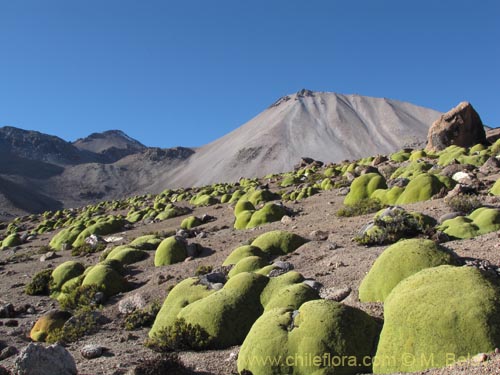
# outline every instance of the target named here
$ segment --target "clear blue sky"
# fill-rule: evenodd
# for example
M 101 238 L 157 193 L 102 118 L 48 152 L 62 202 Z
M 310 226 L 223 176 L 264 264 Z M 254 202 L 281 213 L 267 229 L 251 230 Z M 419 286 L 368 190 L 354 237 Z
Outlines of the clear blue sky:
M 304 89 L 391 98 L 445 111 L 466 99 L 473 104 L 486 124 L 500 127 L 500 1 L 496 0 L 386 0 L 347 1 L 325 0 L 258 0 L 248 1 L 226 0 L 147 0 L 91 0 L 79 1 L 3 0 L 0 5 L 0 126 L 8 125 L 45 132 L 70 140 L 108 129 L 120 129 L 147 145 L 164 147 L 201 145 L 216 139 L 246 122 L 280 97 Z

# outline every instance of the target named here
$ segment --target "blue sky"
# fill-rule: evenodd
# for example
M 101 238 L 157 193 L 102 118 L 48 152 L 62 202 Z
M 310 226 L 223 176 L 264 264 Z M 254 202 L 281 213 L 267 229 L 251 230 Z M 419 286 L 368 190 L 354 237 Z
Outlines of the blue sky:
M 137 1 L 125 0 L 87 1 L 18 0 L 0 2 L 0 126 L 9 125 L 57 135 L 67 140 L 110 129 L 120 129 L 147 145 L 165 147 L 202 145 L 216 139 L 243 124 L 282 96 L 306 88 L 313 90 L 393 98 L 444 111 L 466 99 L 473 104 L 486 124 L 500 127 L 500 2 L 496 0 L 467 1 L 459 0 L 380 1 L 293 0 L 241 1 L 229 0 Z

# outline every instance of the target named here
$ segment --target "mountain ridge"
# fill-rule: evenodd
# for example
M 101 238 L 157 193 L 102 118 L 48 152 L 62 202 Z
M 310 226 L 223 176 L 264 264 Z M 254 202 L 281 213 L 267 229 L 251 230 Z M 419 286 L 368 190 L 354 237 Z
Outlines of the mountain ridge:
M 438 111 L 391 99 L 313 91 L 303 89 L 296 93 L 283 96 L 247 122 L 219 139 L 198 148 L 177 147 L 169 149 L 151 148 L 130 137 L 120 130 L 110 130 L 68 142 L 58 137 L 11 127 L 0 128 L 0 151 L 9 156 L 0 160 L 0 177 L 34 192 L 47 195 L 57 202 L 54 207 L 83 205 L 97 200 L 121 198 L 126 195 L 160 192 L 166 188 L 199 186 L 219 182 L 235 182 L 241 177 L 255 177 L 291 170 L 301 157 L 309 157 L 326 162 L 332 162 L 394 152 L 403 147 L 420 145 L 425 141 L 430 124 L 442 114 Z M 44 173 L 27 173 L 38 168 Z M 22 180 L 14 178 L 15 174 L 24 176 Z M 23 200 L 29 199 L 29 195 L 23 193 Z M 6 160 L 15 161 L 7 167 Z M 23 207 L 31 207 L 28 201 Z

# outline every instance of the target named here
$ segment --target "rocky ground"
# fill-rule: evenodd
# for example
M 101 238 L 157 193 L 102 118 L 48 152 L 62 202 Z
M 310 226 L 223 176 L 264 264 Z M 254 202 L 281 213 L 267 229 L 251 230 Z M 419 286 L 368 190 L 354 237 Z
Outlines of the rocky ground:
M 120 301 L 130 296 L 139 295 L 149 304 L 155 301 L 163 302 L 171 287 L 181 280 L 194 275 L 199 266 L 219 267 L 232 250 L 260 234 L 276 229 L 284 229 L 312 240 L 292 253 L 279 258 L 293 263 L 294 267 L 307 278 L 313 278 L 323 285 L 321 292 L 324 296 L 339 293 L 347 295 L 343 303 L 359 308 L 376 317 L 384 317 L 382 304 L 358 302 L 358 289 L 361 281 L 376 259 L 387 246 L 363 247 L 352 240 L 362 226 L 372 219 L 373 214 L 343 218 L 335 216 L 345 198 L 339 189 L 321 192 L 301 201 L 285 204 L 295 212 L 291 218 L 246 230 L 233 230 L 234 215 L 230 204 L 219 204 L 207 207 L 195 207 L 192 214 L 199 216 L 207 214 L 216 219 L 196 229 L 204 234 L 188 241 L 200 243 L 204 249 L 200 256 L 188 261 L 168 266 L 155 267 L 153 263 L 154 251 L 147 259 L 129 266 L 127 279 L 135 286 L 133 290 L 113 297 L 102 307 L 99 331 L 67 345 L 67 349 L 74 356 L 79 374 L 133 374 L 137 366 L 158 355 L 143 345 L 149 328 L 128 331 L 123 328 L 124 316 L 118 309 Z M 70 250 L 58 251 L 52 259 L 41 261 L 41 257 L 47 250 L 46 246 L 55 233 L 47 233 L 17 247 L 0 251 L 0 305 L 12 304 L 15 311 L 0 311 L 0 332 L 1 366 L 13 371 L 16 353 L 30 343 L 29 332 L 38 318 L 58 305 L 47 296 L 30 296 L 24 293 L 25 286 L 37 272 L 75 258 Z M 233 347 L 225 350 L 178 353 L 179 357 L 195 374 L 235 374 L 239 347 Z M 461 257 L 488 261 L 492 265 L 500 266 L 500 233 L 494 232 L 471 239 L 446 242 L 445 246 Z M 491 352 L 487 357 L 447 368 L 426 371 L 421 374 L 500 374 L 500 357 Z M 185 215 L 156 223 L 137 223 L 128 230 L 112 235 L 123 238 L 113 245 L 128 243 L 141 235 L 157 232 L 166 233 L 179 229 L 181 221 L 189 215 Z M 406 209 L 421 212 L 437 219 L 452 210 L 441 198 L 407 205 Z M 85 359 L 81 353 L 82 348 L 89 344 L 96 344 L 104 348 L 103 355 L 93 359 Z M 485 205 L 500 208 L 500 199 L 482 193 L 479 197 Z M 100 253 L 76 257 L 86 265 L 97 264 Z M 496 180 L 498 174 L 492 174 L 484 178 L 490 181 Z

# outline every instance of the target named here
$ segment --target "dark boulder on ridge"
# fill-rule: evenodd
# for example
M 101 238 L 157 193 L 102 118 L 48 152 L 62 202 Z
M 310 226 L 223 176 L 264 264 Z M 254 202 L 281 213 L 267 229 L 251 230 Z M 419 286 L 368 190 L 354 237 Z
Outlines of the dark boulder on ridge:
M 469 102 L 461 102 L 459 105 L 443 115 L 433 123 L 428 134 L 426 150 L 437 151 L 442 150 L 449 146 L 454 145 L 462 147 L 469 147 L 479 143 L 487 143 L 486 136 L 483 124 L 479 115 Z

